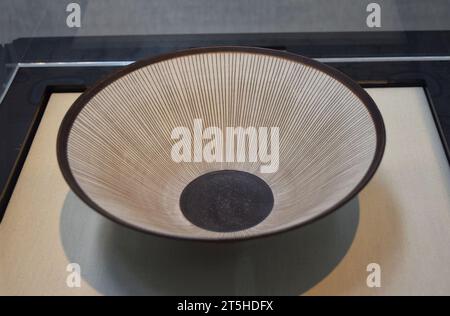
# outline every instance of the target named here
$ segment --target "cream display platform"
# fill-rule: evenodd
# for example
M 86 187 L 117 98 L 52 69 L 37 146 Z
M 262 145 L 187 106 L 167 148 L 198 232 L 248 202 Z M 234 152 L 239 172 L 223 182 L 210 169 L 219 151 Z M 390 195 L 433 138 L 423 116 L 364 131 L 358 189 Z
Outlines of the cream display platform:
M 50 99 L 0 227 L 0 295 L 32 295 L 172 294 L 185 295 L 241 294 L 268 295 L 286 294 L 327 295 L 436 295 L 450 293 L 450 170 L 423 88 L 372 88 L 367 90 L 380 108 L 386 127 L 386 150 L 381 164 L 374 177 L 358 197 L 334 213 L 314 223 L 283 234 L 260 239 L 230 243 L 203 243 L 167 239 L 136 232 L 112 222 L 91 210 L 70 191 L 59 170 L 56 159 L 56 135 L 63 116 L 79 94 L 75 93 L 54 93 Z M 373 287 L 367 280 L 374 262 L 380 269 L 380 287 Z M 80 266 L 82 282 L 78 288 L 69 281 L 74 263 Z

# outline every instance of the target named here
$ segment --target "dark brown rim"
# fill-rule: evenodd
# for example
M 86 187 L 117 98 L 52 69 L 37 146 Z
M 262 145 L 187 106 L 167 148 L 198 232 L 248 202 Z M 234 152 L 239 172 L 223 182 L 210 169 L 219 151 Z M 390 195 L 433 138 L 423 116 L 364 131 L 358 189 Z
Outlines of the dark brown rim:
M 372 178 L 381 162 L 384 152 L 386 139 L 385 126 L 380 112 L 374 101 L 362 87 L 346 75 L 335 69 L 312 59 L 288 52 L 262 48 L 239 46 L 217 46 L 196 48 L 169 53 L 138 61 L 111 74 L 88 89 L 75 101 L 66 114 L 63 119 L 57 135 L 57 160 L 63 176 L 69 186 L 76 195 L 89 206 L 102 215 L 120 224 L 145 233 L 182 240 L 212 241 L 216 242 L 246 240 L 264 237 L 291 230 L 311 223 L 333 212 L 348 202 L 358 194 Z M 73 175 L 70 168 L 67 155 L 67 143 L 71 128 L 77 116 L 86 104 L 100 91 L 111 83 L 132 72 L 145 66 L 177 57 L 211 52 L 241 52 L 273 56 L 286 59 L 312 67 L 329 75 L 351 90 L 362 102 L 366 106 L 375 126 L 377 139 L 374 157 L 366 173 L 362 179 L 348 195 L 330 208 L 304 222 L 262 233 L 257 235 L 219 238 L 213 238 L 189 236 L 184 237 L 162 233 L 142 228 L 118 218 L 105 210 L 91 200 L 78 184 Z

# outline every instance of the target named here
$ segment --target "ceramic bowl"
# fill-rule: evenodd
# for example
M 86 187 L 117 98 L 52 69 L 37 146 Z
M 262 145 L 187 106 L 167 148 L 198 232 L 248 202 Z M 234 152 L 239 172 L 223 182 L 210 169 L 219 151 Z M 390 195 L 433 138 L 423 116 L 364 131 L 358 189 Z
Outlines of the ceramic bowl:
M 384 152 L 385 136 L 383 121 L 375 103 L 359 85 L 340 72 L 316 61 L 286 52 L 248 47 L 214 47 L 193 49 L 164 55 L 137 62 L 118 71 L 84 92 L 71 107 L 61 124 L 57 144 L 58 160 L 62 173 L 72 190 L 93 209 L 117 222 L 145 232 L 185 239 L 212 240 L 238 240 L 273 234 L 306 224 L 337 209 L 356 195 L 368 182 L 376 171 Z

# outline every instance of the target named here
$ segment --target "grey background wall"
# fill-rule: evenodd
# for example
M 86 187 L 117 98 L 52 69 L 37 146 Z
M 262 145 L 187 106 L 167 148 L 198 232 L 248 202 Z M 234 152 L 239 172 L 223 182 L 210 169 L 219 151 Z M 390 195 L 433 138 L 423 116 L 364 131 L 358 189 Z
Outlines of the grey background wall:
M 450 0 L 266 0 L 90 0 L 0 0 L 0 43 L 4 44 L 21 37 L 65 36 L 152 34 L 269 32 L 306 32 L 396 30 L 433 30 L 450 28 Z M 366 24 L 366 6 L 372 2 L 378 3 L 382 9 L 382 24 L 380 29 L 369 29 Z M 66 7 L 71 1 L 81 5 L 81 28 L 69 28 L 66 24 Z

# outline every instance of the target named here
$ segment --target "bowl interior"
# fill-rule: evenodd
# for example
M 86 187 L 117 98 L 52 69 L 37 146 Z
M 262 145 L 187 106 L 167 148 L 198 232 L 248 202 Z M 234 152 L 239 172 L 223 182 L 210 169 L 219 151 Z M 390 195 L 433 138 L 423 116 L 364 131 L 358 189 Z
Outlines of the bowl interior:
M 243 238 L 267 234 L 299 225 L 324 214 L 346 200 L 363 186 L 377 166 L 380 147 L 380 123 L 376 121 L 376 107 L 362 89 L 352 85 L 343 76 L 306 59 L 256 49 L 252 50 L 206 50 L 174 55 L 138 65 L 111 78 L 84 94 L 75 104 L 64 120 L 58 141 L 63 144 L 59 156 L 64 175 L 75 192 L 96 209 L 118 221 L 146 231 L 183 238 L 218 239 Z M 187 186 L 200 176 L 221 170 L 241 171 L 256 176 L 270 188 L 273 198 L 272 205 L 265 216 L 251 225 L 242 225 L 230 230 L 211 229 L 207 226 L 202 227 L 188 218 L 180 205 L 180 197 Z M 256 202 L 243 198 L 239 205 Z M 238 184 L 230 183 L 230 188 L 239 188 Z

